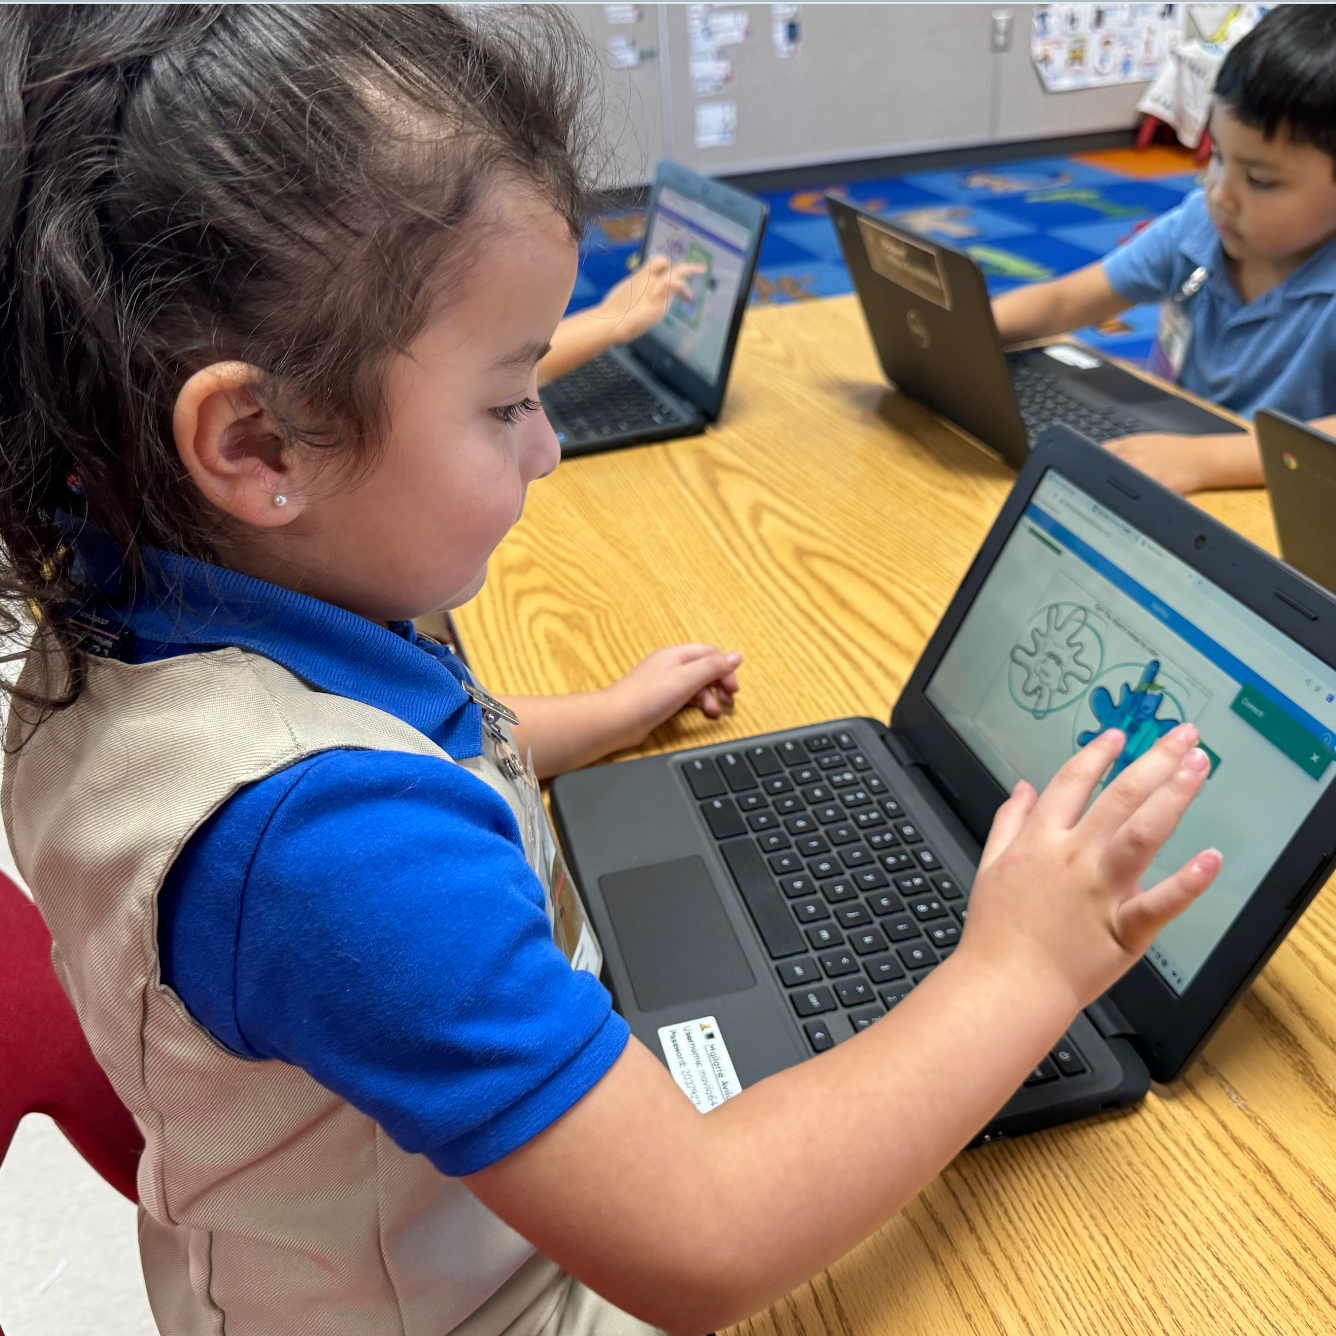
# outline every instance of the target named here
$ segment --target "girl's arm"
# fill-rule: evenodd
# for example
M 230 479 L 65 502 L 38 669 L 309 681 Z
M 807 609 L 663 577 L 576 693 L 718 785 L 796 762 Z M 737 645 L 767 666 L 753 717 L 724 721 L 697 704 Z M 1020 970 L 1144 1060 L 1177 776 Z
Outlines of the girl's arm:
M 1109 284 L 1100 261 L 1052 281 L 1016 288 L 996 298 L 991 304 L 1002 343 L 1008 345 L 1064 333 L 1111 318 L 1132 305 L 1117 294 Z
M 707 644 L 684 644 L 655 651 L 614 684 L 600 691 L 540 697 L 498 696 L 520 719 L 514 730 L 520 756 L 530 750 L 538 778 L 546 778 L 590 763 L 610 753 L 638 745 L 657 726 L 688 705 L 695 704 L 710 718 L 717 718 L 731 706 L 739 688 L 736 671 L 742 657 L 738 652 L 727 653 Z
M 538 364 L 538 385 L 545 385 L 580 366 L 613 345 L 629 342 L 647 333 L 665 314 L 670 298 L 675 294 L 688 298 L 692 295 L 685 279 L 704 272 L 703 264 L 673 266 L 665 256 L 655 255 L 612 288 L 598 305 L 562 319 L 553 335 L 549 351 Z
M 545 1253 L 607 1298 L 645 1320 L 680 1333 L 718 1330 L 760 1310 L 846 1252 L 909 1202 L 986 1123 L 1054 1044 L 1077 1013 L 1131 966 L 1164 923 L 1182 911 L 1214 879 L 1221 857 L 1209 850 L 1144 894 L 1136 882 L 1198 791 L 1210 767 L 1192 725 L 1181 725 L 1114 780 L 1087 810 L 1088 798 L 1126 741 L 1120 732 L 1106 733 L 1069 760 L 1039 799 L 1023 782 L 997 814 L 972 895 L 968 925 L 958 950 L 886 1017 L 834 1049 L 758 1083 L 704 1117 L 682 1095 L 657 1059 L 634 1039 L 601 1081 L 562 1117 L 519 1150 L 464 1180 L 483 1202 Z

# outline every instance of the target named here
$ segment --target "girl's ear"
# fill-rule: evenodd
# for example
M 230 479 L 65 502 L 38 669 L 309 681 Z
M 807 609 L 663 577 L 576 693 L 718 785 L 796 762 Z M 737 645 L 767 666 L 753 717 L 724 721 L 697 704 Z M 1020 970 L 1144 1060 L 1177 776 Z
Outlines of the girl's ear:
M 215 363 L 193 374 L 179 392 L 173 415 L 173 433 L 179 456 L 196 485 L 213 505 L 236 520 L 260 528 L 276 528 L 291 522 L 304 508 L 293 460 L 285 461 L 281 435 L 269 415 L 257 403 L 250 389 L 262 377 L 259 369 L 241 362 Z

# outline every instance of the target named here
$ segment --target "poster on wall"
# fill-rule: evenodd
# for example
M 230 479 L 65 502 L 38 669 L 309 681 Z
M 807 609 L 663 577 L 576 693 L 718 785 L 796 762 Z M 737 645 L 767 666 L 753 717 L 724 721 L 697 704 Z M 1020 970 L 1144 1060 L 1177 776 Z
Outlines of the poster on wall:
M 1036 4 L 1032 14 L 1031 57 L 1047 91 L 1057 92 L 1116 84 L 1149 81 L 1157 76 L 1177 44 L 1180 23 L 1179 4 L 1115 3 Z

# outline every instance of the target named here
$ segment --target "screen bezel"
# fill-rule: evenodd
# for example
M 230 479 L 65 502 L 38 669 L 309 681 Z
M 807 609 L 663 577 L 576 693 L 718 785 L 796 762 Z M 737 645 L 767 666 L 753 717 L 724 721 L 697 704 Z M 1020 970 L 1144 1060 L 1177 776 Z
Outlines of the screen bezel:
M 1051 427 L 1040 439 L 893 709 L 891 726 L 980 843 L 1006 793 L 927 699 L 926 687 L 1038 485 L 1050 468 L 1071 481 L 1323 662 L 1336 668 L 1336 599 L 1259 548 L 1127 464 L 1064 427 Z M 1319 799 L 1249 901 L 1183 993 L 1178 995 L 1148 962 L 1141 960 L 1108 994 L 1136 1031 L 1136 1043 L 1156 1080 L 1171 1080 L 1183 1070 L 1267 960 L 1323 883 L 1336 853 L 1336 784 Z
M 661 191 L 668 187 L 749 230 L 749 244 L 743 260 L 742 279 L 727 333 L 717 381 L 709 383 L 648 333 L 627 345 L 639 361 L 673 389 L 691 401 L 709 421 L 717 420 L 724 398 L 738 336 L 749 297 L 769 210 L 764 202 L 666 160 L 658 165 L 646 214 L 646 224 L 638 263 L 644 262 Z

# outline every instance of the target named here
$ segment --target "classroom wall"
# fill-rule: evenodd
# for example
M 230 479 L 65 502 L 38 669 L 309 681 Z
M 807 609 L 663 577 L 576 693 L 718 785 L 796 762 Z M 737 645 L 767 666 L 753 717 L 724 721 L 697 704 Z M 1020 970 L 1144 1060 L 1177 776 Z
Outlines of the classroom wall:
M 773 5 L 724 5 L 717 8 L 747 11 L 750 38 L 720 50 L 732 65 L 732 79 L 720 92 L 702 94 L 692 84 L 689 5 L 568 5 L 568 9 L 601 52 L 607 95 L 606 124 L 616 152 L 604 179 L 610 184 L 636 184 L 649 179 L 658 156 L 668 156 L 713 176 L 861 158 L 1130 128 L 1144 83 L 1048 94 L 1030 62 L 1030 5 L 892 3 L 878 4 L 806 3 L 799 8 L 800 46 L 793 58 L 779 59 L 772 39 Z M 732 144 L 699 148 L 695 142 L 698 104 L 729 101 L 736 106 L 736 131 Z M 1009 43 L 996 50 L 994 13 L 1011 14 Z M 636 62 L 627 68 L 612 68 L 611 42 L 620 60 Z

